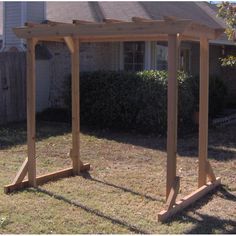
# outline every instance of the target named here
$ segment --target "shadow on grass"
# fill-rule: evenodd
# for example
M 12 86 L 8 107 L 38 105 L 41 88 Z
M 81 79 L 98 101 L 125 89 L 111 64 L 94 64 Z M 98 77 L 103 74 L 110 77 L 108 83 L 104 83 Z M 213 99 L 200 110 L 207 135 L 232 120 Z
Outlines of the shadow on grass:
M 87 135 L 92 135 L 96 137 L 118 142 L 121 143 L 133 145 L 151 149 L 156 150 L 166 151 L 166 138 L 158 136 L 145 135 L 135 134 L 133 133 L 117 132 L 105 130 L 93 130 L 83 127 L 82 128 L 82 132 Z M 236 153 L 234 150 L 236 147 L 236 143 L 235 134 L 236 128 L 231 129 L 229 127 L 224 129 L 212 130 L 209 133 L 209 159 L 213 159 L 217 160 L 226 161 L 236 158 Z M 22 123 L 17 123 L 2 127 L 0 127 L 0 148 L 3 149 L 13 146 L 26 143 L 27 134 L 26 129 L 26 122 Z M 71 132 L 71 127 L 69 124 L 65 123 L 47 122 L 37 121 L 37 140 L 42 140 L 54 136 L 62 135 Z M 186 156 L 190 157 L 197 158 L 198 154 L 198 145 L 197 134 L 193 134 L 187 135 L 185 137 L 178 140 L 178 154 L 181 156 Z
M 163 203 L 166 201 L 160 198 L 156 198 L 143 194 L 140 193 L 132 190 L 133 189 L 128 189 L 128 188 L 116 185 L 115 184 L 104 181 L 102 181 L 98 179 L 92 177 L 89 173 L 90 172 L 84 172 L 83 174 L 82 172 L 82 177 L 88 180 L 95 181 L 93 182 L 101 183 L 101 184 L 116 188 L 125 191 L 123 192 L 128 192 L 134 195 L 135 195 L 146 198 L 148 200 L 154 201 L 158 201 Z
M 227 190 L 225 186 L 221 186 L 218 190 L 217 192 L 217 196 L 218 196 L 222 198 L 227 200 L 236 202 L 236 195 L 233 194 L 228 191 Z M 235 219 L 236 217 L 236 212 L 235 214 Z
M 199 217 L 200 217 L 200 220 L 190 216 L 186 216 L 187 220 L 195 224 L 195 226 L 191 229 L 185 232 L 187 234 L 207 234 L 220 233 L 235 234 L 236 232 L 236 222 L 235 220 L 223 219 L 205 214 L 197 213 L 198 212 L 194 213 Z
M 129 144 L 155 150 L 166 151 L 166 137 L 157 136 L 151 135 L 146 135 L 131 133 L 117 132 L 105 130 L 100 130 L 92 131 L 88 129 L 83 129 L 83 133 L 89 135 L 95 136 L 95 137 L 109 140 L 114 141 L 125 144 Z M 211 144 L 208 149 L 209 153 L 209 159 L 225 161 L 231 160 L 236 158 L 236 151 L 232 150 L 236 148 L 236 144 L 235 133 L 236 129 L 234 125 L 233 130 L 229 127 L 216 130 L 213 129 L 209 131 L 209 144 Z M 184 137 L 178 139 L 178 154 L 183 157 L 186 156 L 196 158 L 198 157 L 198 137 L 197 133 L 189 135 L 189 134 Z
M 236 196 L 227 191 L 225 187 L 223 186 L 219 186 L 219 187 L 209 194 L 204 198 L 201 199 L 195 203 L 195 206 L 190 207 L 189 210 L 194 213 L 197 217 L 191 216 L 185 211 L 174 218 L 170 219 L 168 222 L 174 221 L 179 222 L 183 222 L 183 220 L 186 222 L 190 222 L 195 225 L 191 228 L 191 229 L 184 232 L 186 234 L 201 234 L 222 233 L 228 233 L 226 234 L 236 233 L 236 222 L 235 217 L 234 219 L 232 214 L 232 220 L 230 219 L 224 219 L 217 217 L 213 215 L 204 214 L 197 212 L 197 210 L 208 203 L 212 199 L 214 195 L 216 195 L 230 201 L 236 201 Z
M 96 209 L 94 209 L 78 202 L 71 200 L 61 195 L 53 193 L 53 192 L 47 190 L 40 187 L 33 189 L 29 189 L 26 191 L 33 192 L 39 192 L 47 195 L 56 199 L 64 202 L 71 205 L 82 209 L 87 212 L 95 215 L 109 221 L 114 224 L 117 224 L 126 228 L 132 232 L 136 233 L 137 234 L 150 234 L 150 233 L 143 230 L 122 220 L 109 216 L 102 212 Z
M 183 222 L 187 223 L 189 222 L 193 224 L 192 228 L 182 233 L 189 234 L 202 234 L 219 233 L 217 232 L 230 234 L 236 232 L 236 221 L 233 219 L 224 219 L 217 217 L 213 215 L 203 214 L 196 211 L 211 201 L 214 195 L 220 196 L 230 201 L 236 201 L 236 196 L 227 191 L 224 186 L 220 186 L 200 200 L 196 202 L 194 206 L 186 208 L 189 210 L 172 217 L 165 223 L 165 225 L 171 227 L 171 223 L 183 223 Z M 37 188 L 33 188 L 27 189 L 28 192 L 41 193 L 45 194 L 58 200 L 82 209 L 87 212 L 95 215 L 109 221 L 114 224 L 117 224 L 137 234 L 149 234 L 151 233 L 139 228 L 138 227 L 127 222 L 105 214 L 105 213 L 98 210 L 85 205 L 81 203 L 67 198 L 61 195 L 52 192 L 40 187 Z M 190 215 L 188 211 L 194 212 L 194 215 Z M 198 216 L 196 218 L 193 216 Z
M 10 147 L 13 146 L 26 144 L 27 140 L 27 129 L 26 122 L 22 122 L 18 123 L 14 123 L 2 126 L 0 126 L 0 149 L 5 149 Z M 41 121 L 37 121 L 36 126 L 36 141 L 38 141 L 54 136 L 62 135 L 71 132 L 71 128 L 69 124 L 64 123 L 46 122 Z

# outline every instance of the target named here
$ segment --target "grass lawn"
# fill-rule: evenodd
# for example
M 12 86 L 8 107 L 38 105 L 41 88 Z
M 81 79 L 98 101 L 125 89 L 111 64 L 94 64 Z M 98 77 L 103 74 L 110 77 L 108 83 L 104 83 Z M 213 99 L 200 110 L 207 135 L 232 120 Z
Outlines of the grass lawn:
M 0 233 L 85 233 L 221 233 L 236 233 L 236 125 L 225 128 L 218 128 L 209 132 L 209 158 L 216 175 L 222 177 L 223 186 L 218 188 L 213 194 L 208 195 L 192 207 L 177 216 L 166 224 L 157 223 L 157 213 L 163 209 L 165 201 L 166 153 L 166 138 L 101 131 L 93 132 L 83 131 L 81 138 L 81 157 L 84 162 L 90 162 L 92 168 L 90 172 L 84 175 L 63 179 L 43 185 L 38 189 L 29 189 L 8 195 L 3 194 L 3 186 L 11 182 L 21 164 L 26 157 L 26 125 L 22 123 L 0 129 L 0 198 Z M 71 138 L 70 129 L 66 125 L 53 123 L 39 123 L 37 129 L 37 153 L 38 175 L 70 166 L 70 160 L 67 155 L 71 147 Z M 178 141 L 178 164 L 177 171 L 181 179 L 181 186 L 178 198 L 182 197 L 197 188 L 197 149 L 198 145 L 197 134 L 186 136 Z

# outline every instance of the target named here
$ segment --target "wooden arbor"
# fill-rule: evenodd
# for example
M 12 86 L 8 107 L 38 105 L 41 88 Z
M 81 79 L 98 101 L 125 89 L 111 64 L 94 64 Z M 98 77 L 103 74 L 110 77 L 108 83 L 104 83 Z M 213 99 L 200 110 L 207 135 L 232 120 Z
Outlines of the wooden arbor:
M 222 28 L 214 29 L 193 23 L 189 20 L 178 20 L 171 17 L 167 17 L 163 20 L 150 20 L 137 17 L 133 17 L 131 22 L 125 22 L 113 19 L 104 19 L 104 22 L 99 23 L 74 20 L 72 24 L 53 22 L 48 21 L 47 24 L 41 24 L 27 23 L 25 27 L 13 29 L 16 35 L 27 40 L 27 134 L 28 156 L 15 178 L 12 184 L 4 187 L 5 193 L 9 193 L 16 190 L 28 187 L 35 187 L 48 181 L 79 174 L 79 173 L 90 169 L 89 164 L 83 164 L 79 154 L 80 150 L 79 139 L 80 132 L 79 111 L 79 46 L 81 42 L 100 42 L 123 41 L 153 41 L 168 40 L 168 121 L 167 144 L 167 170 L 166 193 L 167 204 L 166 209 L 158 214 L 158 221 L 164 221 L 169 217 L 186 207 L 220 184 L 220 178 L 215 177 L 210 164 L 207 159 L 208 137 L 208 85 L 209 81 L 208 77 L 209 51 L 208 41 L 216 38 L 225 30 Z M 72 167 L 64 170 L 37 177 L 36 172 L 35 143 L 35 46 L 38 41 L 57 41 L 66 43 L 71 53 L 72 75 L 72 148 L 71 153 L 72 163 Z M 199 141 L 199 158 L 198 189 L 191 194 L 176 202 L 177 195 L 179 190 L 180 180 L 176 173 L 177 131 L 177 83 L 178 53 L 179 45 L 181 40 L 189 40 L 200 41 L 200 110 Z M 24 179 L 28 172 L 28 180 Z M 209 182 L 206 181 L 208 176 Z

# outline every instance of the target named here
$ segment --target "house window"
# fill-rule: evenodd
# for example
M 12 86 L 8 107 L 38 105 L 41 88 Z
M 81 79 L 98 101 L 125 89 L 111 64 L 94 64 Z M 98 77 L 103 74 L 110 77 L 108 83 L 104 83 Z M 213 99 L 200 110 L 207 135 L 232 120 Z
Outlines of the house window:
M 190 49 L 186 48 L 182 48 L 180 52 L 180 70 L 186 72 L 186 73 L 190 73 Z
M 157 56 L 156 69 L 159 70 L 167 70 L 168 65 L 167 61 L 168 51 L 168 47 L 164 45 L 158 44 L 157 45 L 157 49 L 156 47 L 157 52 Z
M 164 44 L 157 44 L 156 51 L 156 56 L 157 54 L 156 61 L 156 69 L 159 70 L 167 70 L 168 68 L 168 61 L 167 63 L 168 57 L 168 46 Z M 180 56 L 179 60 L 180 70 L 186 72 L 186 73 L 190 73 L 191 71 L 191 63 L 190 59 L 191 57 L 189 48 L 181 48 L 180 51 Z
M 140 71 L 144 70 L 144 62 L 145 46 L 145 42 L 124 42 L 123 51 L 124 49 L 124 70 L 127 71 Z

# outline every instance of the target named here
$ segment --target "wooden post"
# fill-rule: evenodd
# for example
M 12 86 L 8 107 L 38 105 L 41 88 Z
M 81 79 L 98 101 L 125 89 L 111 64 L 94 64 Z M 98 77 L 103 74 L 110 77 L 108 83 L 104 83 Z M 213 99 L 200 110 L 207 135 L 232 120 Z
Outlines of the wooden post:
M 200 88 L 199 115 L 199 164 L 198 183 L 198 187 L 201 187 L 206 184 L 207 180 L 207 167 L 208 145 L 208 117 L 209 83 L 209 47 L 208 40 L 207 38 L 202 36 L 200 39 Z
M 36 178 L 36 160 L 35 141 L 36 136 L 35 127 L 35 46 L 37 41 L 33 38 L 27 40 L 27 134 L 28 156 L 28 173 L 29 185 L 33 187 L 37 187 Z
M 73 174 L 75 175 L 79 174 L 81 166 L 80 155 L 80 109 L 79 88 L 79 42 L 78 38 L 73 38 L 74 49 L 71 53 L 72 74 L 72 154 L 73 170 Z
M 168 35 L 168 110 L 168 119 L 167 123 L 168 127 L 167 134 L 167 173 L 166 196 L 167 200 L 171 190 L 171 189 L 175 182 L 176 178 L 176 163 L 177 141 L 177 110 L 178 88 L 177 76 L 178 58 L 178 48 L 177 35 Z

